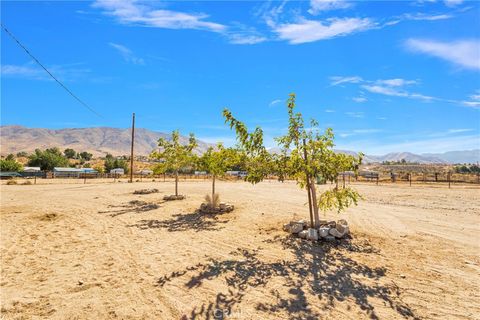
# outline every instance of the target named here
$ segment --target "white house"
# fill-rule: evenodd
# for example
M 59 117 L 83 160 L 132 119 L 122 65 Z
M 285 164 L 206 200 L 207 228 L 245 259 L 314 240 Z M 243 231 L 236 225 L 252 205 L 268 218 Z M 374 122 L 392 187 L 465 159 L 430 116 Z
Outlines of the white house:
M 112 174 L 124 175 L 125 174 L 125 170 L 122 168 L 113 168 L 115 169 L 111 169 L 110 172 Z
M 144 169 L 140 171 L 139 170 L 140 175 L 152 175 L 153 173 L 153 171 L 149 169 Z

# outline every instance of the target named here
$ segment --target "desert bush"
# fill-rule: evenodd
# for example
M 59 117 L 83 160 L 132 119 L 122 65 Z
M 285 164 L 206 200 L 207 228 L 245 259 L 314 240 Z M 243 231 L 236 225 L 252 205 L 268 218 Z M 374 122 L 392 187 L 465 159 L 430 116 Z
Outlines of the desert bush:
M 10 180 L 5 184 L 10 185 L 17 185 L 17 181 L 15 180 Z
M 212 208 L 217 208 L 220 202 L 220 197 L 218 193 L 216 193 L 211 195 L 209 194 L 208 193 L 205 197 L 205 200 L 208 205 Z

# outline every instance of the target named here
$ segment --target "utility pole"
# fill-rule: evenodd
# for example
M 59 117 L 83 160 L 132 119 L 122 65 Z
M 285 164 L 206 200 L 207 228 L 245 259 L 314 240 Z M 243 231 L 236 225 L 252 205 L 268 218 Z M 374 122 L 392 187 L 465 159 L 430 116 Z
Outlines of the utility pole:
M 134 182 L 133 181 L 133 168 L 134 144 L 134 139 L 135 121 L 135 113 L 133 113 L 132 116 L 132 135 L 131 144 L 131 148 L 130 171 L 130 183 Z

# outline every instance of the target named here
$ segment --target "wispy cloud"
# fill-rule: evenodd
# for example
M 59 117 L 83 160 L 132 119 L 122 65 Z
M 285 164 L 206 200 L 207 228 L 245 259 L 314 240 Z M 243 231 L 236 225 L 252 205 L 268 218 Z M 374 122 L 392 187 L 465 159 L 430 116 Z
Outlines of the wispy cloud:
M 408 85 L 416 84 L 419 83 L 415 80 L 407 80 L 399 78 L 394 78 L 396 79 L 387 79 L 385 80 L 381 79 L 376 81 L 376 83 L 391 86 L 396 87 L 400 87 Z
M 42 69 L 32 62 L 22 65 L 1 65 L 1 72 L 2 76 L 20 78 L 32 80 L 53 81 L 53 79 Z M 91 73 L 91 69 L 78 67 L 82 64 L 74 63 L 75 64 L 59 65 L 55 65 L 47 66 L 47 69 L 57 78 L 62 81 L 74 81 L 85 78 L 89 74 Z
M 357 76 L 334 76 L 330 77 L 332 87 L 333 86 L 340 85 L 340 84 L 347 83 L 358 83 L 363 82 L 363 79 L 361 77 Z
M 126 62 L 138 65 L 144 65 L 145 63 L 143 59 L 141 58 L 136 57 L 130 49 L 122 45 L 110 42 L 109 45 L 118 51 Z
M 364 117 L 364 113 L 362 112 L 346 112 L 345 115 L 346 115 L 353 118 L 362 118 Z
M 431 101 L 444 102 L 469 107 L 480 108 L 480 91 L 470 95 L 467 99 L 462 100 L 441 98 L 410 91 L 406 87 L 413 85 L 420 84 L 419 80 L 408 80 L 400 78 L 369 80 L 364 79 L 358 76 L 333 76 L 329 78 L 332 86 L 341 85 L 346 83 L 359 85 L 359 87 L 371 93 L 385 95 L 387 96 L 400 97 L 420 100 L 424 102 L 433 102 Z M 357 102 L 363 102 L 363 96 L 353 98 L 351 99 Z
M 480 148 L 480 140 L 477 135 L 450 135 L 452 136 L 430 138 L 426 139 L 420 139 L 416 136 L 405 138 L 404 141 L 388 143 L 367 139 L 349 140 L 348 143 L 340 142 L 337 147 L 338 149 L 360 151 L 370 154 L 385 154 L 391 152 L 397 152 L 401 151 L 417 153 L 433 153 L 457 150 L 467 150 Z M 360 145 L 362 149 L 358 149 Z
M 342 0 L 310 0 L 310 8 L 308 11 L 310 14 L 315 15 L 323 11 L 327 11 L 340 9 L 344 9 L 348 8 L 352 6 L 352 4 L 353 3 Z
M 132 0 L 117 1 L 105 0 L 96 0 L 92 7 L 101 8 L 105 14 L 116 18 L 119 23 L 126 24 L 131 24 L 151 27 L 173 29 L 199 29 L 217 32 L 222 32 L 227 29 L 225 25 L 209 21 L 207 21 L 208 15 L 203 13 L 188 13 L 177 11 L 163 9 L 157 9 L 151 6 L 154 4 L 150 2 L 139 2 Z
M 291 44 L 299 44 L 329 39 L 337 37 L 344 36 L 354 33 L 368 30 L 376 27 L 376 23 L 368 18 L 332 18 L 322 21 L 310 20 L 300 17 L 296 23 L 286 23 L 275 25 L 272 30 L 278 35 L 279 39 L 288 41 Z
M 449 19 L 455 17 L 451 14 L 435 14 L 415 13 L 407 13 L 400 17 L 400 20 L 404 20 L 425 21 L 433 21 Z
M 387 86 L 373 85 L 362 85 L 362 88 L 370 92 L 380 94 L 391 96 L 403 97 L 423 100 L 426 101 L 438 100 L 438 98 L 432 97 L 417 93 L 411 93 L 405 90 L 401 90 L 391 87 Z
M 463 3 L 465 1 L 463 0 L 446 0 L 444 1 L 445 5 L 446 5 L 450 7 L 454 7 L 459 5 Z
M 282 100 L 280 99 L 276 99 L 272 101 L 269 103 L 269 106 L 271 107 L 282 102 Z
M 448 133 L 452 134 L 468 132 L 474 131 L 474 129 L 467 128 L 463 128 L 461 129 L 450 129 L 449 128 Z
M 476 70 L 480 70 L 480 40 L 461 40 L 448 42 L 444 42 L 427 39 L 419 39 L 411 38 L 406 41 L 405 44 L 408 49 L 414 52 L 421 53 L 442 59 L 464 68 Z
M 367 101 L 368 99 L 364 97 L 353 97 L 352 100 L 358 103 L 362 103 Z

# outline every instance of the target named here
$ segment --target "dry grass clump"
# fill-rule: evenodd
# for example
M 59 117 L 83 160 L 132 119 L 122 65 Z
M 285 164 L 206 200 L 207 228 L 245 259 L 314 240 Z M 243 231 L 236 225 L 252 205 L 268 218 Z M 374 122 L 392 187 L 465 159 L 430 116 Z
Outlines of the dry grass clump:
M 209 207 L 214 208 L 218 207 L 218 206 L 220 202 L 220 198 L 219 194 L 213 194 L 213 198 L 209 195 L 211 194 L 207 194 L 205 197 L 205 200 Z
M 17 181 L 15 180 L 10 180 L 5 184 L 10 185 L 17 185 Z
M 28 181 L 25 181 L 21 184 L 24 185 L 32 185 L 32 182 L 27 180 Z

